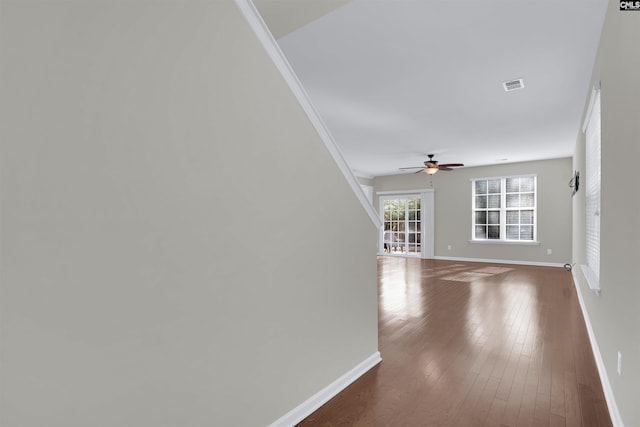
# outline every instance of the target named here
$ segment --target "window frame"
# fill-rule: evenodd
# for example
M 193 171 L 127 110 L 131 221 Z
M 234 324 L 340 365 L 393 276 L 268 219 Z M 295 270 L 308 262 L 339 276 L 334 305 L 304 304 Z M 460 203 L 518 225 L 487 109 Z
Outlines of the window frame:
M 538 187 L 537 174 L 519 174 L 515 175 L 491 177 L 470 178 L 471 188 L 471 236 L 470 243 L 491 244 L 539 245 L 538 236 L 537 207 Z M 526 210 L 533 210 L 533 216 L 532 223 L 533 231 L 533 235 L 531 240 L 507 239 L 507 211 L 517 211 Z M 533 178 L 533 207 L 528 207 L 508 208 L 506 203 L 507 193 L 513 194 L 530 193 L 519 191 L 516 193 L 507 191 L 506 183 L 507 179 L 520 178 L 529 178 Z M 476 181 L 490 181 L 493 180 L 500 180 L 500 208 L 476 208 Z M 488 213 L 489 209 L 495 210 L 499 211 L 499 239 L 489 239 L 491 238 L 480 239 L 476 237 L 476 213 L 484 211 Z M 487 218 L 487 224 L 477 224 L 490 226 Z M 491 193 L 487 191 L 487 195 L 499 193 Z M 517 225 L 522 225 L 522 222 Z
M 601 204 L 602 186 L 601 177 L 602 169 L 601 160 L 602 138 L 602 115 L 601 86 L 599 80 L 593 86 L 582 129 L 585 137 L 585 167 L 584 178 L 585 198 L 584 202 L 585 214 L 585 226 L 584 230 L 585 236 L 585 263 L 581 265 L 582 272 L 590 288 L 599 296 L 601 291 L 600 285 L 601 233 Z

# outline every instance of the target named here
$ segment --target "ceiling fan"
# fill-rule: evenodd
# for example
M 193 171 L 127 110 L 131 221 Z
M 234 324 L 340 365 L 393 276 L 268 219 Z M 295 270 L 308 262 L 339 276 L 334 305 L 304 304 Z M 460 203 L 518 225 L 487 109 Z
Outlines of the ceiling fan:
M 400 168 L 401 170 L 412 169 L 422 169 L 415 172 L 416 173 L 424 172 L 430 175 L 436 174 L 439 170 L 448 171 L 454 170 L 451 168 L 464 166 L 464 164 L 460 163 L 442 164 L 438 164 L 438 161 L 433 160 L 434 154 L 428 154 L 429 160 L 424 162 L 424 166 L 414 167 L 406 167 Z

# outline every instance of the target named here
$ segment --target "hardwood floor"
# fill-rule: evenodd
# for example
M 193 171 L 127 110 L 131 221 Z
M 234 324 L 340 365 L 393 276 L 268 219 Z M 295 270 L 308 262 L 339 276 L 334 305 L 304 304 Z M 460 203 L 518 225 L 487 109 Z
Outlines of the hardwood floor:
M 379 346 L 383 361 L 298 425 L 307 426 L 610 426 L 611 422 L 583 319 L 570 273 L 560 268 L 538 267 L 379 257 Z

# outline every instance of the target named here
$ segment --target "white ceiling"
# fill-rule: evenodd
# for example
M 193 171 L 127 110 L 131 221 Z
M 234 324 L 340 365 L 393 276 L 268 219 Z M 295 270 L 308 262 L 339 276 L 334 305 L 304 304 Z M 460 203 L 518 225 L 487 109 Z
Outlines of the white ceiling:
M 465 1 L 426 0 L 360 0 L 344 1 L 256 0 L 256 4 L 279 44 L 356 175 L 375 176 L 400 173 L 399 167 L 420 166 L 430 153 L 442 163 L 463 163 L 467 166 L 567 157 L 571 156 L 577 136 L 607 4 L 606 0 L 487 0 Z M 505 93 L 502 81 L 524 78 L 525 89 Z

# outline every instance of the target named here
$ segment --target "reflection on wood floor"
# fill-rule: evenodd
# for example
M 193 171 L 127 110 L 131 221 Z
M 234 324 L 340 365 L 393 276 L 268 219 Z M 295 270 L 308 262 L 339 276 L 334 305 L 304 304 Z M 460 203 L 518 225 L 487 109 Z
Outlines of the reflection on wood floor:
M 302 422 L 300 426 L 609 426 L 611 422 L 570 272 L 560 268 L 504 265 L 414 259 L 383 256 L 378 258 L 379 278 L 379 348 L 384 361 Z

